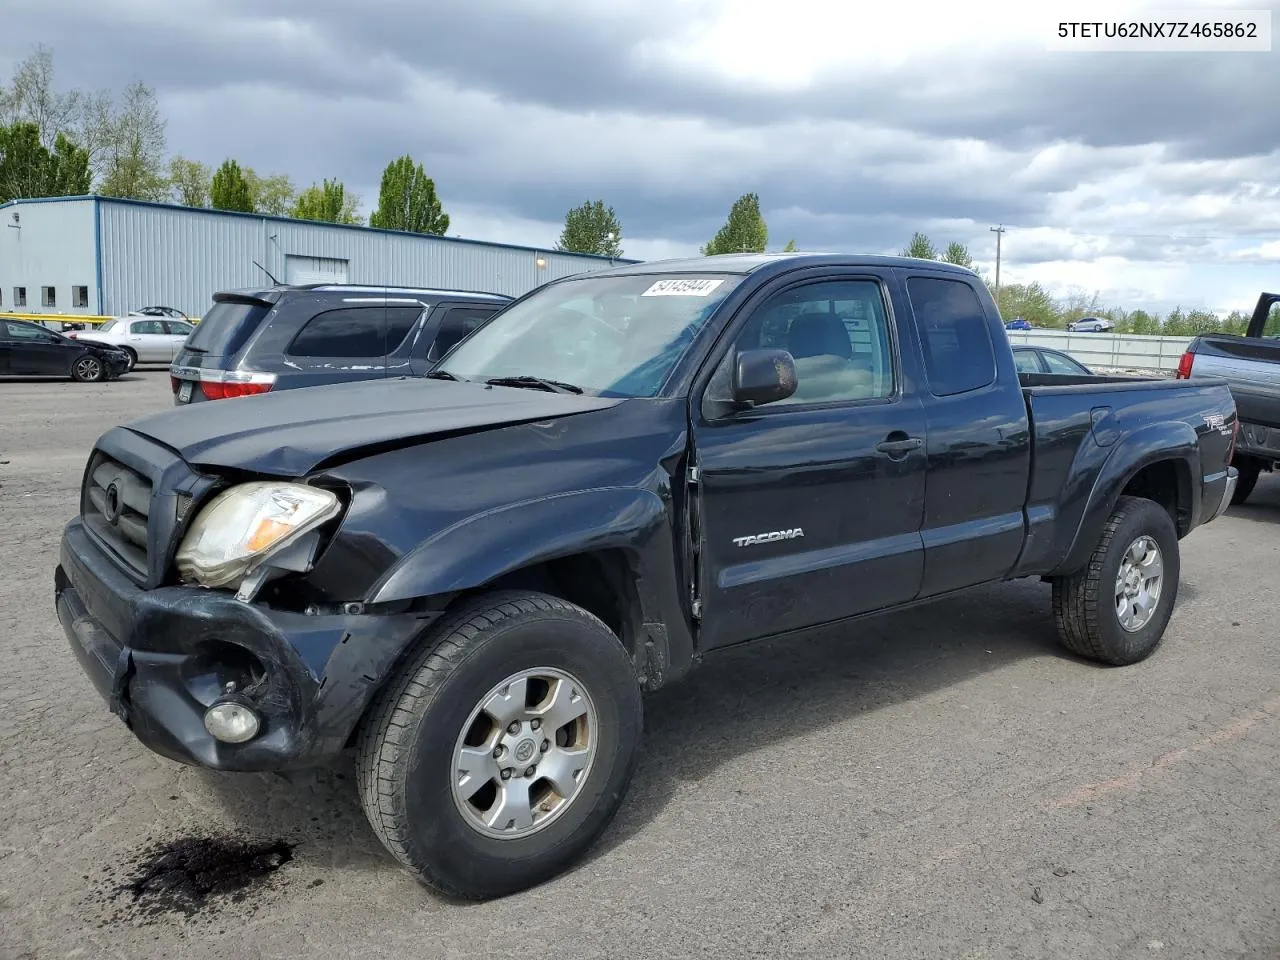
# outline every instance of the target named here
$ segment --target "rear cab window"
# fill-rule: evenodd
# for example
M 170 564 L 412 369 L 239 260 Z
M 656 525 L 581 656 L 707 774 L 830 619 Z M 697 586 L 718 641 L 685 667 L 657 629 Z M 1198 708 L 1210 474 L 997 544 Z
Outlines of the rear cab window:
M 908 295 L 920 334 L 930 391 L 934 396 L 943 397 L 967 393 L 990 385 L 996 378 L 996 359 L 986 314 L 974 290 L 965 281 L 919 276 L 907 279 Z
M 262 301 L 216 301 L 196 325 L 185 345 L 187 349 L 215 356 L 227 356 L 237 353 L 248 341 L 271 311 L 273 305 Z

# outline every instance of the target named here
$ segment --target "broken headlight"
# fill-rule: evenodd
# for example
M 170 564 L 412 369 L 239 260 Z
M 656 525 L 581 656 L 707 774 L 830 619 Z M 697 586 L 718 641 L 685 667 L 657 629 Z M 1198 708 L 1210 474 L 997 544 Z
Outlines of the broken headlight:
M 247 580 L 253 581 L 252 593 L 264 581 L 268 569 L 306 571 L 312 562 L 319 536 L 305 537 L 341 511 L 341 502 L 334 492 L 306 485 L 284 482 L 259 481 L 237 485 L 217 495 L 193 520 L 174 558 L 181 578 L 209 587 L 237 587 Z

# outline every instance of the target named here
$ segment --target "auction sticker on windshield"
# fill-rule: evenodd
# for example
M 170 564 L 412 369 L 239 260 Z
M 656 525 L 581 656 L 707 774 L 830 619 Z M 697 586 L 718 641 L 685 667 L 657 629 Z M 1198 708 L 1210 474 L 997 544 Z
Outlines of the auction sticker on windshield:
M 641 294 L 641 296 L 694 296 L 703 297 L 707 296 L 723 283 L 723 278 L 712 279 L 696 278 L 683 278 L 679 279 L 666 279 L 657 281 Z

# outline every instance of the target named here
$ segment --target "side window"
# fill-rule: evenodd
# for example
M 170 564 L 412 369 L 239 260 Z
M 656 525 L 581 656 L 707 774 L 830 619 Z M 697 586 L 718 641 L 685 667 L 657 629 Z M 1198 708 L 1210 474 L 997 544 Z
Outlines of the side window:
M 164 329 L 161 321 L 150 320 L 148 321 L 136 321 L 132 323 L 131 330 L 132 334 L 137 335 L 145 335 L 164 334 Z
M 22 286 L 15 286 L 13 296 L 14 306 L 27 306 L 27 296 L 26 287 Z
M 1036 354 L 1032 351 L 1021 350 L 1023 351 L 1014 351 L 1015 365 L 1018 371 L 1025 373 L 1041 373 Z
M 56 306 L 56 289 L 52 286 L 42 286 L 42 306 L 47 307 L 52 307 Z
M 8 340 L 37 341 L 47 339 L 49 334 L 40 327 L 32 324 L 10 322 L 6 323 Z
M 1051 374 L 1066 374 L 1078 376 L 1086 374 L 1086 370 L 1068 358 L 1054 353 L 1044 353 L 1043 358 L 1046 366 Z
M 188 336 L 194 328 L 191 324 L 183 321 L 172 320 L 163 322 L 168 335 L 173 335 Z
M 365 307 L 361 308 L 342 308 L 326 311 L 313 316 L 294 338 L 285 353 L 293 356 L 320 357 L 367 358 L 382 357 L 387 353 L 386 322 L 386 307 Z
M 430 353 L 430 359 L 434 360 L 440 358 L 496 312 L 496 307 L 453 307 L 448 309 L 442 321 Z
M 709 396 L 727 398 L 736 351 L 763 348 L 786 349 L 794 359 L 797 375 L 797 389 L 791 396 L 768 407 L 831 402 L 854 402 L 891 397 L 896 389 L 888 316 L 879 282 L 870 279 L 814 282 L 783 291 L 767 300 L 754 312 L 709 386 Z
M 993 382 L 996 374 L 995 357 L 986 315 L 976 294 L 966 282 L 956 280 L 915 277 L 907 281 L 908 292 L 922 341 L 926 371 L 932 394 L 941 397 L 956 395 L 981 388 Z
M 420 306 L 388 307 L 385 312 L 387 328 L 386 335 L 387 353 L 391 353 L 398 348 L 409 334 L 418 318 L 422 315 L 424 309 Z

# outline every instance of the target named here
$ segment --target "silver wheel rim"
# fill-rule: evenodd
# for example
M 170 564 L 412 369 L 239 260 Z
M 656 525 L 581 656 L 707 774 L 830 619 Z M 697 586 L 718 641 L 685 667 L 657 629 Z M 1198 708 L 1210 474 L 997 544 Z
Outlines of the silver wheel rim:
M 1124 553 L 1116 579 L 1115 590 L 1116 613 L 1121 627 L 1128 632 L 1138 632 L 1152 620 L 1158 605 L 1163 585 L 1163 559 L 1159 547 L 1152 537 L 1144 535 L 1133 541 Z
M 77 362 L 76 367 L 79 376 L 85 379 L 94 379 L 98 376 L 100 369 L 100 365 L 95 359 L 86 357 Z
M 454 801 L 465 822 L 477 832 L 495 839 L 521 839 L 548 827 L 571 806 L 590 772 L 599 738 L 597 712 L 588 690 L 577 678 L 559 669 L 541 667 L 520 671 L 493 687 L 471 713 L 454 745 L 451 784 Z

